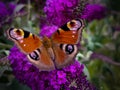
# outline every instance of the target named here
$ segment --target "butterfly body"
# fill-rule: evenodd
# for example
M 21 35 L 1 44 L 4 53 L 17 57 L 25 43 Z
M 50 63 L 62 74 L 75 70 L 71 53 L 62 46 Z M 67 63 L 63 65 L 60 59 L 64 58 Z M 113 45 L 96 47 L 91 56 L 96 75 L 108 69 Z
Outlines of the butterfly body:
M 21 51 L 27 55 L 29 61 L 40 70 L 43 71 L 48 71 L 53 70 L 57 68 L 57 69 L 62 68 L 68 65 L 74 61 L 73 59 L 76 55 L 79 47 L 77 45 L 79 42 L 81 38 L 82 30 L 84 26 L 83 21 L 81 20 L 71 20 L 60 28 L 49 38 L 45 36 L 43 36 L 42 40 L 41 38 L 27 31 L 20 29 L 12 28 L 7 31 L 7 34 L 10 39 L 15 42 L 17 46 L 21 49 Z

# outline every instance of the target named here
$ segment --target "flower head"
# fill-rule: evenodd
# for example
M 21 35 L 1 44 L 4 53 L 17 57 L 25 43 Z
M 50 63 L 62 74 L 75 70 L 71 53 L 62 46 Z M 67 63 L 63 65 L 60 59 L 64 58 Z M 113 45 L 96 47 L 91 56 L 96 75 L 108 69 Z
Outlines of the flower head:
M 103 6 L 96 4 L 90 5 L 92 4 L 88 4 L 88 6 L 87 4 L 83 12 L 82 11 L 82 16 L 80 17 L 89 21 L 91 21 L 95 19 L 99 19 L 98 20 L 104 17 L 105 17 L 106 13 L 106 11 L 107 9 Z
M 14 3 L 9 3 L 8 6 L 8 11 L 10 15 L 14 13 L 14 8 L 15 10 L 16 6 Z
M 0 27 L 2 24 L 9 23 L 11 20 L 12 19 L 8 17 L 12 17 L 10 16 L 12 15 L 15 8 L 15 4 L 9 3 L 8 6 L 4 3 L 2 2 L 0 2 Z
M 73 9 L 78 5 L 79 1 L 80 0 L 47 0 L 46 3 L 45 8 L 44 6 L 44 11 L 47 16 L 47 20 L 51 22 L 51 23 L 55 25 L 60 26 L 66 22 L 76 17 L 72 14 L 75 14 L 73 13 Z
M 0 11 L 0 22 L 1 22 L 6 19 L 6 18 L 9 14 L 6 7 L 4 3 L 0 2 L 0 8 L 1 6 Z
M 72 19 L 79 18 L 86 19 L 84 20 L 91 21 L 95 19 L 100 19 L 104 17 L 105 17 L 107 9 L 106 8 L 106 7 L 96 4 L 86 4 L 85 1 L 83 5 L 83 6 L 80 7 L 80 5 L 82 5 L 81 3 L 83 3 L 82 1 L 78 0 L 64 0 L 66 1 L 60 0 L 47 0 L 46 3 L 45 8 L 44 6 L 44 11 L 47 17 L 47 20 L 51 23 L 55 25 L 60 26 L 65 23 Z M 79 9 L 81 8 L 82 10 L 82 11 Z M 78 13 L 80 14 L 77 14 Z
M 44 25 L 41 30 L 40 35 L 43 36 L 45 35 L 49 37 L 52 35 L 50 34 L 52 34 L 59 28 L 57 26 L 53 25 L 50 26 Z
M 58 84 L 61 84 L 59 85 L 64 84 L 67 82 L 66 76 L 66 73 L 62 71 L 57 71 L 57 75 L 58 79 L 56 80 L 58 80 Z
M 83 72 L 84 66 L 77 61 L 75 60 L 76 61 L 72 64 L 68 66 L 61 69 L 59 69 L 53 70 L 49 72 L 45 71 L 41 71 L 41 73 L 38 68 L 31 64 L 26 57 L 26 55 L 19 51 L 19 49 L 15 46 L 11 49 L 10 53 L 9 58 L 15 76 L 20 82 L 24 83 L 30 87 L 32 88 L 32 90 L 70 90 L 93 90 L 97 89 L 87 80 L 86 81 L 86 77 Z M 44 9 L 44 11 L 47 16 L 47 20 L 48 20 L 50 24 L 48 25 L 43 25 L 40 35 L 45 35 L 49 37 L 53 32 L 57 30 L 58 27 L 70 20 L 76 17 L 73 13 L 73 9 L 78 5 L 79 1 L 80 0 L 64 0 L 66 1 L 60 0 L 47 0 Z

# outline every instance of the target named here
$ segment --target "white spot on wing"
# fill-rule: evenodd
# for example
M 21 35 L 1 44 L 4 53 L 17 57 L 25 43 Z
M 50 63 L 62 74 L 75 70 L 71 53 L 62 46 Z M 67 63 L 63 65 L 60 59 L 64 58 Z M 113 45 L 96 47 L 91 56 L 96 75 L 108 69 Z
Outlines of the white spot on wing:
M 73 38 L 76 36 L 72 35 Z
M 24 44 L 24 48 L 26 45 L 27 44 Z

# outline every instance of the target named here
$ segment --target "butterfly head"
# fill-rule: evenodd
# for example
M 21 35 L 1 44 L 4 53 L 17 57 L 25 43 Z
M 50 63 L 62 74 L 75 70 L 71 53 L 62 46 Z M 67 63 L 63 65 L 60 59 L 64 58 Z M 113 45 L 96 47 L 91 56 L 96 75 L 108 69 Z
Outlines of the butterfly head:
M 22 29 L 10 28 L 7 33 L 8 33 L 9 37 L 12 39 L 19 40 L 23 38 L 24 36 L 24 31 Z

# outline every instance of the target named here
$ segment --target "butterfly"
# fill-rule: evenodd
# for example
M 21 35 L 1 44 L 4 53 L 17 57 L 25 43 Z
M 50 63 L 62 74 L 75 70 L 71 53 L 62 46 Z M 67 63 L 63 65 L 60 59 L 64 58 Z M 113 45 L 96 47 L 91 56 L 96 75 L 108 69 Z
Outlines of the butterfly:
M 60 69 L 70 64 L 74 61 L 74 57 L 75 57 L 78 51 L 79 47 L 78 45 L 81 39 L 83 27 L 84 27 L 84 23 L 83 20 L 79 19 L 75 19 L 66 23 L 59 28 L 52 34 L 51 38 L 49 38 L 46 36 L 44 36 L 41 38 L 38 36 L 22 29 L 15 28 L 11 28 L 7 30 L 7 34 L 8 38 L 14 42 L 24 54 L 26 54 L 27 57 L 29 61 L 41 71 L 50 71 L 56 69 Z

